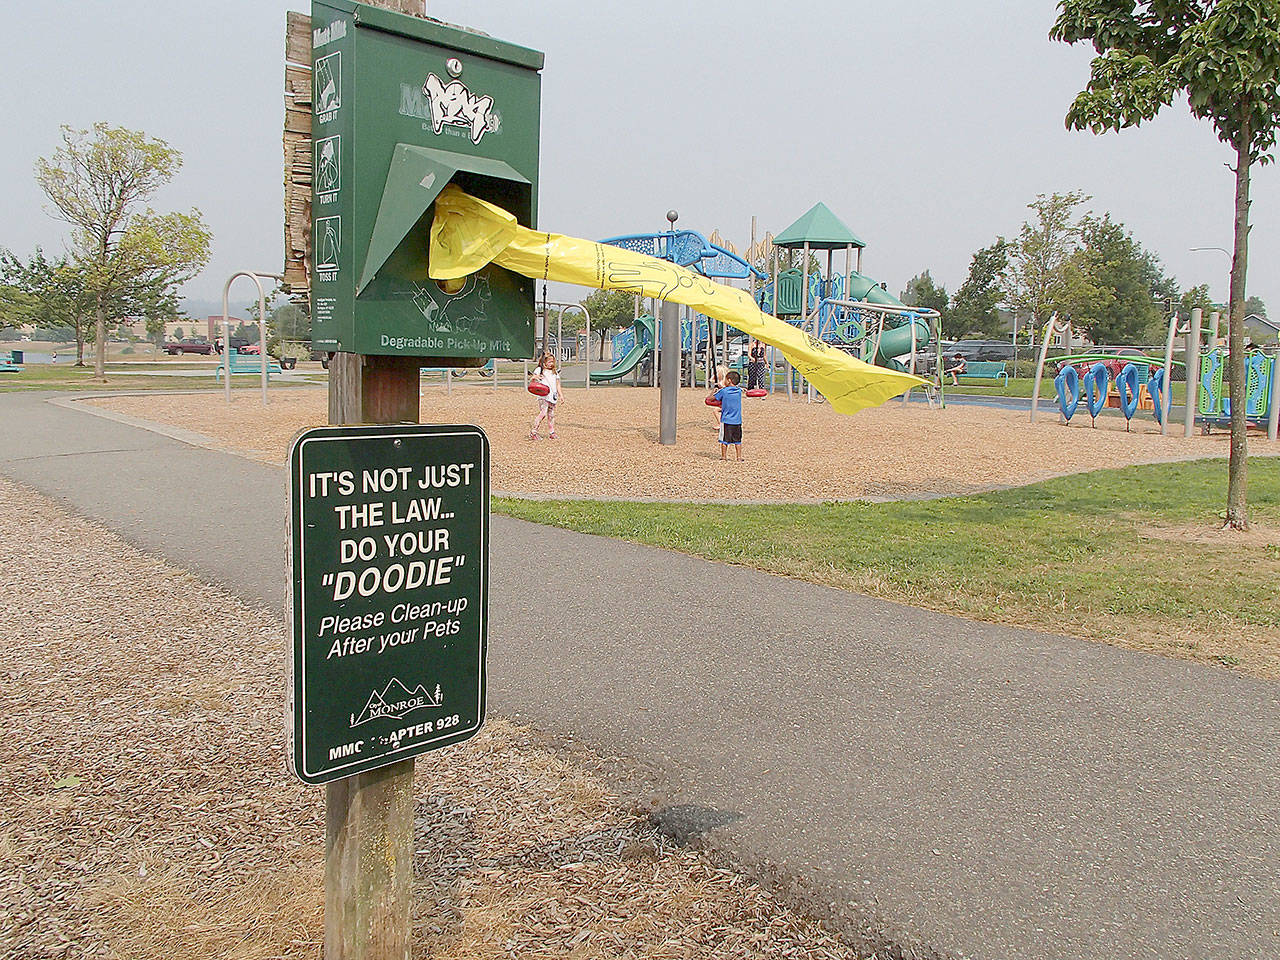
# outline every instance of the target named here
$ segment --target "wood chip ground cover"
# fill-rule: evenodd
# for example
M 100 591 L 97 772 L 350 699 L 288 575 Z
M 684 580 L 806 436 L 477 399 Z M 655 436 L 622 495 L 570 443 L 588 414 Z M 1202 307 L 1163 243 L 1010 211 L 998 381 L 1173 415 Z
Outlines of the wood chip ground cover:
M 474 423 L 486 430 L 492 444 L 493 489 L 515 495 L 673 500 L 806 502 L 960 494 L 1033 482 L 1059 475 L 1132 464 L 1227 455 L 1226 435 L 1202 437 L 1161 436 L 1152 422 L 1135 417 L 1132 433 L 1125 433 L 1123 418 L 1103 416 L 1092 430 L 1086 415 L 1071 426 L 1059 425 L 1052 404 L 1032 426 L 1026 413 L 954 404 L 943 410 L 894 401 L 849 418 L 833 412 L 829 406 L 775 397 L 745 403 L 744 464 L 720 463 L 713 415 L 701 391 L 681 390 L 676 446 L 658 446 L 658 392 L 651 388 L 568 389 L 559 414 L 559 440 L 527 440 L 534 399 L 518 386 L 504 385 L 497 391 L 468 382 L 449 393 L 436 383 L 423 386 L 422 421 Z M 237 391 L 230 405 L 217 393 L 170 396 L 120 396 L 91 401 L 95 406 L 206 435 L 216 445 L 271 463 L 283 463 L 290 439 L 298 430 L 328 422 L 325 391 L 292 388 L 274 392 L 266 409 L 253 391 Z M 1266 455 L 1269 444 L 1255 443 L 1254 454 Z
M 5 758 L 0 767 L 0 956 L 7 958 L 318 958 L 322 928 L 323 791 L 298 784 L 285 770 L 284 728 L 286 638 L 280 621 L 138 551 L 26 488 L 0 479 L 0 593 L 5 599 L 5 642 L 0 645 L 0 714 L 6 719 Z M 436 958 L 691 957 L 853 957 L 852 951 L 739 874 L 716 866 L 694 851 L 675 847 L 642 816 L 624 810 L 591 764 L 548 749 L 525 729 L 493 720 L 473 742 L 419 760 L 415 845 L 415 956 Z

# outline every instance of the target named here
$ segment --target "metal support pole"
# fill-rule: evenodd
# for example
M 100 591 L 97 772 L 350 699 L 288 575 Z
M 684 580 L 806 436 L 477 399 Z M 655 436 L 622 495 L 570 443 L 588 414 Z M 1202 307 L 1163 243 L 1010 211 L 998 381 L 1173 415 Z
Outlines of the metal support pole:
M 780 273 L 778 248 L 775 244 L 773 251 L 773 284 L 772 307 L 773 314 L 776 320 L 779 314 L 779 277 Z M 792 400 L 791 363 L 784 357 L 784 372 L 787 400 Z M 771 359 L 770 382 L 772 387 L 773 368 Z
M 801 330 L 807 332 L 809 296 L 809 284 L 810 278 L 808 268 L 810 249 L 809 243 L 805 240 L 802 250 L 802 299 Z M 808 402 L 812 402 L 812 392 L 810 388 L 806 393 Z
M 680 379 L 680 365 L 679 361 L 680 345 L 679 307 L 675 303 L 663 302 L 661 309 L 660 423 L 660 444 L 673 446 L 676 442 L 677 411 Z
M 1017 379 L 1018 355 L 1018 340 L 1017 336 L 1018 330 L 1018 317 L 1016 311 L 1012 318 L 1012 338 L 1013 378 Z
M 852 260 L 853 246 L 851 243 L 846 245 L 845 284 L 842 293 L 842 298 L 848 301 L 852 299 L 851 291 L 852 283 Z
M 225 400 L 227 404 L 231 404 L 231 375 L 229 323 L 227 297 L 227 292 L 224 288 L 223 319 L 223 373 Z
M 689 344 L 688 387 L 692 388 L 696 386 L 696 345 L 697 341 L 696 330 L 696 314 L 691 307 L 685 307 L 685 314 L 689 327 Z M 681 336 L 681 352 L 683 365 L 684 348 L 683 329 L 682 325 Z
M 1184 354 L 1186 381 L 1184 400 L 1185 407 L 1184 418 L 1184 437 L 1189 438 L 1193 436 L 1198 397 L 1202 311 L 1197 308 L 1192 310 L 1192 316 L 1186 332 Z M 1171 384 L 1166 384 L 1166 393 L 1172 394 Z
M 1277 343 L 1277 350 L 1272 356 L 1271 385 L 1268 418 L 1268 439 L 1274 443 L 1280 436 L 1280 342 Z
M 222 302 L 223 346 L 223 366 L 225 399 L 228 405 L 231 401 L 231 352 L 229 318 L 229 290 L 234 281 L 244 276 L 253 280 L 258 290 L 259 299 L 260 348 L 262 391 L 262 401 L 265 406 L 268 402 L 268 360 L 265 331 L 266 322 L 265 305 L 265 289 L 262 283 L 263 277 L 279 279 L 279 274 L 249 271 L 239 271 L 231 276 L 224 285 Z
M 1044 367 L 1047 357 L 1047 352 L 1053 330 L 1055 326 L 1056 318 L 1055 313 L 1046 325 L 1042 344 L 1038 359 L 1033 388 L 1030 422 L 1034 423 L 1037 415 L 1041 381 Z M 942 359 L 940 354 L 939 362 L 941 368 Z M 1069 332 L 1069 323 L 1066 328 Z
M 1160 431 L 1161 435 L 1168 435 L 1168 418 L 1171 407 L 1172 389 L 1172 358 L 1174 341 L 1177 333 L 1178 322 L 1176 312 L 1171 318 L 1167 336 L 1163 368 L 1163 394 L 1161 404 Z M 1193 310 L 1193 321 L 1198 327 L 1200 318 Z
M 590 374 L 592 345 L 591 340 L 591 319 L 589 313 L 584 308 L 586 337 L 585 340 L 585 365 L 584 388 L 589 390 L 591 385 Z
M 931 337 L 935 350 L 935 376 L 938 386 L 938 397 L 940 409 L 945 409 L 945 377 L 943 371 L 943 359 L 941 343 L 941 334 L 942 322 L 939 314 L 931 320 Z
M 267 350 L 265 300 L 265 294 L 259 282 L 259 304 L 260 348 L 259 354 L 261 363 L 261 399 L 264 406 L 268 405 L 268 383 L 269 379 L 268 370 L 269 359 Z
M 658 372 L 660 349 L 660 331 L 656 328 L 660 326 L 659 316 L 661 312 L 657 298 L 650 298 L 651 315 L 654 319 L 655 331 L 652 346 L 650 386 L 654 387 L 658 386 Z

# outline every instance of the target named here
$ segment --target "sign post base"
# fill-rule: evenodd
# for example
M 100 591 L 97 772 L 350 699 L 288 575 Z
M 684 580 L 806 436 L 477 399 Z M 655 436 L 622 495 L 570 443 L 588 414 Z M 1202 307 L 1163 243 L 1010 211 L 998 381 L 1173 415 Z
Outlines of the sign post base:
M 326 787 L 325 960 L 407 960 L 410 955 L 410 909 L 413 868 L 414 795 L 413 790 L 414 759 L 328 783 Z

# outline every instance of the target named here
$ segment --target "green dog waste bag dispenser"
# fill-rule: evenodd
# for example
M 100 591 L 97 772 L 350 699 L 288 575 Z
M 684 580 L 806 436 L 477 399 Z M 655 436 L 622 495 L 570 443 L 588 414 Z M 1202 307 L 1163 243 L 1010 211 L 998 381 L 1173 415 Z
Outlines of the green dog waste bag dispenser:
M 542 54 L 448 25 L 343 0 L 325 0 L 312 5 L 313 118 L 312 275 L 313 344 L 319 350 L 456 359 L 532 357 L 534 347 L 534 282 L 491 264 L 457 284 L 443 287 L 428 277 L 428 244 L 435 199 L 450 182 L 513 213 L 523 225 L 533 227 L 536 216 Z

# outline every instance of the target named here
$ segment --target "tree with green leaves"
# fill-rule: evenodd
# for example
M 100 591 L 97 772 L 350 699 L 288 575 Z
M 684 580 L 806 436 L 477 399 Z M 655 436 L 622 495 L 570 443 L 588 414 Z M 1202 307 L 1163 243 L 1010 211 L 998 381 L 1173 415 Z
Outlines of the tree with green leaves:
M 291 342 L 311 342 L 311 320 L 307 302 L 299 303 L 285 298 L 282 288 L 278 286 L 266 292 L 267 351 L 274 356 L 279 356 L 282 341 Z M 230 318 L 236 324 L 230 335 L 246 339 L 253 343 L 259 340 L 258 322 L 259 304 L 256 297 Z
M 943 324 L 943 336 L 949 339 L 958 339 L 972 333 L 992 338 L 1002 335 L 1002 323 L 998 307 L 1004 300 L 1005 278 L 1008 269 L 1010 244 L 1001 236 L 994 243 L 979 250 L 973 255 L 966 280 L 955 293 Z
M 76 366 L 83 366 L 84 345 L 92 317 L 93 303 L 87 287 L 85 270 L 65 255 L 51 261 L 38 247 L 26 262 L 8 251 L 0 251 L 0 281 L 22 292 L 27 303 L 26 316 L 21 322 L 47 328 L 65 327 L 72 329 L 76 346 Z
M 1228 332 L 1228 378 L 1236 397 L 1245 390 L 1244 339 L 1251 166 L 1271 162 L 1280 117 L 1280 0 L 1062 0 L 1050 37 L 1067 43 L 1089 42 L 1095 51 L 1088 84 L 1068 109 L 1067 126 L 1099 133 L 1139 125 L 1184 94 L 1194 116 L 1211 121 L 1219 138 L 1235 152 L 1235 217 Z M 1247 452 L 1245 403 L 1232 404 L 1226 528 L 1247 529 Z
M 621 291 L 598 290 L 593 292 L 582 301 L 582 306 L 590 312 L 592 332 L 599 337 L 599 348 L 598 359 L 603 359 L 604 345 L 608 338 L 620 329 L 633 323 L 634 315 L 634 295 Z
M 20 286 L 4 280 L 0 280 L 0 328 L 22 326 L 30 323 L 30 318 L 35 307 L 35 300 Z
M 1076 190 L 1064 194 L 1040 195 L 1027 207 L 1036 213 L 1034 218 L 1023 223 L 1017 238 L 1009 247 L 1004 293 L 1005 302 L 1035 329 L 1046 322 L 1054 312 L 1080 313 L 1090 301 L 1087 273 L 1076 253 L 1080 248 L 1081 222 L 1076 210 L 1090 198 Z
M 59 217 L 72 226 L 73 261 L 83 272 L 93 303 L 96 377 L 104 379 L 108 325 L 128 315 L 176 315 L 176 289 L 203 268 L 209 257 L 210 236 L 198 211 L 161 214 L 143 205 L 179 172 L 182 154 L 163 141 L 135 131 L 99 123 L 90 130 L 62 129 L 62 144 L 51 157 L 37 160 L 35 177 Z M 123 309 L 126 304 L 139 307 L 135 310 Z
M 270 308 L 268 315 L 268 333 L 279 340 L 302 341 L 311 341 L 311 318 L 305 304 L 288 301 Z
M 1245 302 L 1244 310 L 1246 316 L 1258 316 L 1263 318 L 1267 318 L 1267 313 L 1264 301 L 1259 296 L 1249 296 Z
M 929 271 L 925 270 L 913 278 L 908 282 L 899 299 L 908 306 L 919 307 L 936 311 L 945 326 L 950 299 L 945 287 L 936 284 Z
M 1105 214 L 1101 217 L 1090 215 L 1084 217 L 1081 226 L 1081 236 L 1092 284 L 1102 293 L 1096 315 L 1082 325 L 1095 344 L 1119 344 L 1160 341 L 1161 330 L 1167 321 L 1159 301 L 1171 295 L 1171 281 L 1164 274 L 1158 258 L 1144 248 L 1123 225 Z
M 1213 302 L 1209 294 L 1209 284 L 1202 284 L 1189 289 L 1182 294 L 1178 302 L 1178 315 L 1180 320 L 1186 321 L 1190 320 L 1192 310 L 1199 308 L 1207 315 L 1213 308 Z
M 1116 291 L 1105 284 L 1102 277 L 1105 266 L 1101 251 L 1083 244 L 1071 252 L 1062 266 L 1050 308 L 1062 318 L 1071 321 L 1073 328 L 1083 332 L 1097 342 L 1089 332 L 1104 329 L 1116 302 Z

